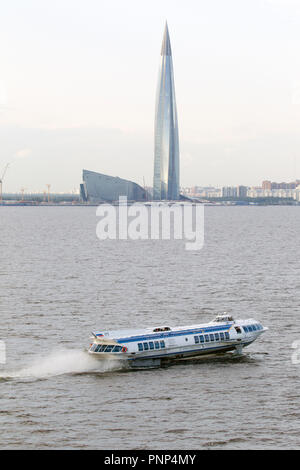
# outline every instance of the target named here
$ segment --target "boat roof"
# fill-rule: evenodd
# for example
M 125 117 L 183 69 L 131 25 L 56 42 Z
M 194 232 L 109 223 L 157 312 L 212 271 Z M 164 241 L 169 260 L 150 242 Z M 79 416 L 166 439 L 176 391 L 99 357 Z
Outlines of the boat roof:
M 171 327 L 167 325 L 150 327 L 135 329 L 123 329 L 104 331 L 94 331 L 93 334 L 96 337 L 101 340 L 103 337 L 103 340 L 109 338 L 114 339 L 118 339 L 135 337 L 149 335 L 153 335 L 162 333 L 183 332 L 191 332 L 194 330 L 205 329 L 210 328 L 208 329 L 222 328 L 230 326 L 235 323 L 239 324 L 244 325 L 250 324 L 258 321 L 251 318 L 250 319 L 246 319 L 227 321 L 220 321 L 220 319 L 209 322 L 198 324 L 179 326 L 175 327 Z

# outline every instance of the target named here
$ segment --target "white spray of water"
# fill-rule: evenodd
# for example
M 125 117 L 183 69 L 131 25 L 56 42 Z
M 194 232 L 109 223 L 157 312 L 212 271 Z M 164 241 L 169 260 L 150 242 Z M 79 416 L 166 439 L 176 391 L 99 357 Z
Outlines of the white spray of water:
M 16 370 L 0 373 L 0 378 L 8 379 L 11 378 L 34 378 L 38 379 L 65 374 L 78 373 L 84 373 L 93 371 L 103 373 L 112 370 L 120 369 L 121 365 L 119 362 L 106 360 L 100 361 L 90 356 L 87 352 L 78 350 L 61 350 L 52 353 L 46 357 L 36 358 L 31 364 Z

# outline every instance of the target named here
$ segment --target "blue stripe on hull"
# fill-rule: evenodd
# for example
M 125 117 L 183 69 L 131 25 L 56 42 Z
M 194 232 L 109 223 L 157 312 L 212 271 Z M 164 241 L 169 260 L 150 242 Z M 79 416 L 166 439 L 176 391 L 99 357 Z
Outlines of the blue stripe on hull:
M 171 332 L 167 332 L 156 334 L 149 334 L 147 335 L 123 338 L 115 339 L 119 343 L 127 343 L 141 341 L 159 339 L 166 339 L 164 338 L 183 336 L 189 335 L 210 333 L 215 332 L 228 331 L 232 325 L 228 326 L 223 326 L 217 327 L 208 327 L 200 328 L 192 330 L 186 330 L 175 332 L 169 331 Z

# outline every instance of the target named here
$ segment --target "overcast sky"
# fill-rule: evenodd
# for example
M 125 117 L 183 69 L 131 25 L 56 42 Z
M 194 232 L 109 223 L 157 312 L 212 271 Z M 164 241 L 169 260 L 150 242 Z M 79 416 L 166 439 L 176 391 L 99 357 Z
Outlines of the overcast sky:
M 79 186 L 82 168 L 131 179 L 141 184 L 152 185 L 154 110 L 160 51 L 165 21 L 168 20 L 173 56 L 180 142 L 181 185 L 258 185 L 263 180 L 290 181 L 300 177 L 300 0 L 85 0 L 2 0 L 1 4 L 0 29 L 0 178 L 6 162 L 12 162 L 4 182 L 4 191 L 43 191 L 49 182 L 53 191 L 70 191 Z

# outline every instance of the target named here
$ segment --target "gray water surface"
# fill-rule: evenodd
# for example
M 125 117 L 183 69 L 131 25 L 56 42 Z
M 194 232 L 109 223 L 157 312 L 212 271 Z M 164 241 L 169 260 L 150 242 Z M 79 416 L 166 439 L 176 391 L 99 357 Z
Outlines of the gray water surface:
M 0 449 L 95 448 L 100 449 L 193 449 L 300 448 L 299 365 L 292 363 L 292 341 L 300 340 L 299 321 L 300 258 L 299 253 L 300 207 L 205 207 L 205 245 L 201 251 L 187 252 L 182 241 L 99 241 L 96 236 L 96 207 L 0 207 L 1 248 L 0 271 L 0 339 L 7 343 L 7 365 L 0 365 Z M 237 317 L 255 317 L 271 329 L 248 348 L 241 358 L 223 357 L 198 360 L 155 369 L 132 371 L 122 369 L 119 364 L 99 363 L 85 353 L 92 329 L 152 326 L 156 324 L 185 325 L 206 321 L 225 310 Z

